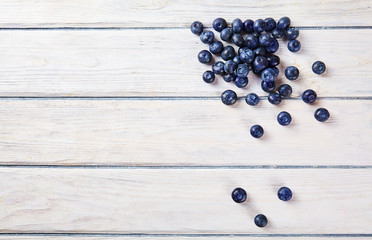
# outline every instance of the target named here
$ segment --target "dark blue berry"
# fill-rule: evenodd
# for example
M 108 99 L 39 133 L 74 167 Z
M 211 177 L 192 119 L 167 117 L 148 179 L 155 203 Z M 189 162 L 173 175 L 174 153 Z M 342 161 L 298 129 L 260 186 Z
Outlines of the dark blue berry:
M 275 81 L 271 82 L 267 82 L 263 81 L 262 80 L 261 85 L 262 90 L 269 93 L 274 91 L 276 87 L 276 83 Z
M 253 27 L 254 21 L 250 19 L 248 19 L 244 21 L 243 26 L 245 32 L 248 33 L 248 34 L 253 32 L 254 31 Z
M 254 52 L 256 56 L 265 56 L 266 54 L 266 49 L 263 47 L 259 47 L 255 49 Z
M 278 92 L 282 98 L 289 98 L 292 93 L 292 87 L 290 85 L 286 84 L 283 84 L 278 87 Z
M 257 19 L 254 23 L 253 28 L 255 32 L 259 33 L 263 32 L 266 28 L 266 24 L 264 20 L 262 19 Z
M 231 38 L 233 34 L 233 32 L 232 28 L 226 28 L 222 30 L 220 34 L 220 38 L 224 41 L 231 41 Z
M 231 39 L 231 40 L 236 46 L 243 47 L 245 44 L 244 40 L 241 34 L 237 33 L 233 35 Z
M 236 75 L 239 77 L 246 77 L 248 74 L 250 70 L 248 65 L 246 64 L 239 64 L 236 69 Z
M 253 125 L 250 129 L 250 131 L 251 135 L 255 138 L 259 138 L 263 136 L 264 132 L 264 129 L 259 125 Z
M 223 75 L 224 73 L 224 63 L 221 61 L 217 61 L 219 62 L 215 62 L 212 66 L 212 70 L 215 74 L 219 75 Z
M 241 19 L 237 18 L 238 19 L 234 19 L 232 23 L 232 28 L 235 33 L 240 33 L 243 29 L 243 23 Z
M 301 43 L 297 40 L 290 40 L 288 43 L 288 47 L 289 51 L 294 52 L 298 52 L 301 48 Z
M 326 66 L 323 62 L 319 61 L 317 61 L 313 63 L 312 67 L 312 71 L 317 74 L 321 74 L 325 72 L 326 68 Z
M 283 126 L 286 126 L 290 124 L 292 119 L 290 114 L 288 112 L 284 111 L 283 111 L 278 114 L 277 119 L 278 123 Z
M 233 59 L 233 60 L 236 64 L 240 64 L 244 62 L 241 60 L 239 55 L 236 55 Z
M 254 61 L 255 57 L 255 55 L 253 51 L 247 47 L 245 47 L 241 49 L 240 55 L 240 59 L 245 63 L 252 63 Z
M 273 69 L 276 75 L 277 78 L 279 74 L 279 69 L 276 67 L 271 67 L 271 69 Z
M 236 76 L 233 74 L 227 74 L 223 76 L 224 81 L 227 82 L 231 82 L 235 81 Z
M 289 201 L 292 197 L 292 191 L 287 187 L 282 187 L 278 190 L 277 194 L 278 198 L 283 201 Z
M 259 42 L 257 37 L 252 34 L 248 34 L 245 39 L 245 46 L 249 48 L 250 49 L 256 49 L 258 46 Z
M 247 86 L 248 82 L 248 78 L 246 77 L 238 77 L 238 75 L 235 79 L 235 85 L 239 88 L 243 88 Z
M 213 24 L 213 28 L 218 32 L 220 32 L 227 27 L 227 23 L 225 19 L 221 18 L 218 18 L 214 20 L 212 26 Z
M 226 105 L 233 105 L 237 100 L 237 95 L 234 91 L 230 90 L 228 90 L 224 91 L 221 95 L 221 101 Z
M 196 21 L 192 23 L 190 27 L 192 33 L 198 35 L 200 35 L 203 31 L 203 25 L 200 21 Z
M 271 54 L 269 55 L 267 55 L 266 58 L 268 62 L 268 67 L 274 67 L 280 64 L 280 58 L 278 56 Z
M 205 31 L 201 33 L 200 38 L 201 41 L 206 44 L 211 44 L 214 40 L 214 33 L 212 31 L 206 30 Z
M 198 57 L 199 62 L 202 63 L 206 64 L 211 62 L 212 58 L 212 56 L 210 52 L 206 50 L 201 50 L 203 51 L 199 52 Z
M 254 106 L 258 104 L 260 100 L 257 94 L 253 93 L 251 93 L 247 95 L 245 100 L 247 101 L 245 102 L 249 105 Z
M 265 69 L 264 69 L 261 74 L 261 79 L 266 82 L 271 82 L 275 81 L 276 75 L 275 71 L 273 69 L 269 68 Z
M 282 100 L 281 96 L 277 93 L 272 93 L 274 92 L 270 93 L 268 97 L 268 101 L 272 104 L 276 105 L 280 104 Z
M 270 43 L 271 39 L 271 35 L 268 33 L 262 33 L 259 37 L 259 42 L 260 46 L 266 47 L 270 45 L 271 41 Z
M 269 46 L 266 47 L 266 51 L 269 53 L 274 53 L 279 49 L 279 45 L 278 41 L 274 38 L 272 38 L 271 37 Z
M 330 114 L 328 110 L 324 108 L 319 108 L 315 111 L 314 115 L 315 119 L 321 122 L 324 122 L 328 120 L 330 116 Z
M 226 46 L 223 50 L 221 54 L 221 58 L 226 61 L 231 59 L 232 60 L 235 56 L 236 55 L 235 50 L 232 46 Z
M 268 221 L 265 215 L 261 214 L 257 215 L 254 219 L 254 222 L 256 226 L 261 227 L 265 227 L 267 225 Z
M 232 60 L 229 60 L 225 62 L 224 69 L 225 73 L 232 74 L 234 73 L 236 68 L 237 68 L 237 64 Z
M 211 71 L 207 71 L 203 73 L 203 78 L 204 82 L 208 83 L 212 83 L 215 79 L 215 74 Z
M 299 30 L 296 28 L 291 27 L 287 29 L 285 33 L 285 35 L 288 40 L 292 40 L 296 39 L 299 35 Z
M 284 34 L 284 30 L 279 30 L 278 28 L 274 28 L 276 29 L 273 29 L 271 33 L 274 38 L 282 38 Z
M 283 17 L 278 21 L 277 26 L 277 28 L 280 30 L 286 30 L 290 25 L 290 19 L 287 17 Z
M 304 91 L 302 95 L 302 99 L 305 103 L 309 103 L 309 104 L 313 103 L 317 99 L 317 95 L 315 91 L 311 89 L 307 89 L 309 90 Z
M 212 42 L 209 46 L 209 51 L 214 54 L 216 55 L 221 53 L 224 47 L 222 43 L 223 42 L 217 41 Z
M 299 71 L 296 67 L 292 66 L 290 66 L 285 69 L 285 75 L 287 79 L 292 81 L 297 79 L 299 76 Z
M 262 56 L 257 56 L 254 61 L 253 64 L 254 69 L 257 71 L 261 72 L 263 70 L 268 67 L 268 62 L 266 58 Z
M 265 31 L 267 32 L 271 32 L 276 26 L 276 21 L 272 18 L 267 18 L 263 21 L 265 21 L 266 25 Z
M 247 194 L 245 190 L 241 188 L 235 188 L 232 192 L 231 196 L 232 196 L 233 201 L 237 203 L 243 203 L 247 198 Z

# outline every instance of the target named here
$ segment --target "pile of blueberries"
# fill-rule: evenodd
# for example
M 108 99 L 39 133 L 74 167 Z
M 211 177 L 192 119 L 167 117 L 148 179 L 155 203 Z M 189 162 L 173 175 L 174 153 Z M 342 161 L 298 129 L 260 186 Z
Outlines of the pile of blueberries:
M 202 50 L 198 55 L 199 62 L 206 64 L 210 64 L 213 60 L 212 54 L 219 56 L 226 62 L 218 61 L 212 64 L 212 71 L 208 71 L 204 72 L 202 78 L 206 83 L 210 83 L 214 82 L 216 74 L 223 76 L 224 81 L 229 82 L 233 82 L 239 88 L 245 88 L 248 84 L 248 73 L 251 71 L 262 78 L 261 86 L 262 90 L 268 93 L 268 101 L 272 104 L 277 105 L 281 103 L 283 98 L 290 98 L 292 91 L 292 87 L 287 84 L 282 84 L 277 89 L 275 81 L 279 73 L 279 69 L 277 67 L 280 63 L 280 57 L 274 54 L 279 48 L 279 43 L 277 39 L 284 37 L 289 40 L 287 46 L 290 52 L 298 52 L 301 48 L 301 43 L 296 39 L 299 35 L 299 29 L 290 26 L 290 19 L 287 17 L 282 17 L 277 23 L 273 18 L 259 19 L 255 21 L 249 19 L 244 21 L 238 18 L 232 21 L 230 28 L 224 18 L 218 18 L 213 21 L 213 29 L 220 33 L 221 40 L 235 45 L 239 47 L 237 54 L 232 45 L 225 45 L 220 41 L 216 40 L 213 31 L 205 30 L 203 24 L 198 21 L 193 22 L 190 27 L 193 34 L 200 35 L 200 40 L 204 43 L 209 45 L 209 50 Z M 221 95 L 221 99 L 224 104 L 229 105 L 235 104 L 238 98 L 236 93 L 232 90 L 226 90 Z M 302 100 L 306 103 L 311 104 L 318 98 L 315 90 L 309 89 L 302 93 Z M 290 124 L 292 120 L 291 116 L 288 112 L 285 111 L 278 113 L 277 120 L 280 125 L 286 126 Z M 290 66 L 285 69 L 285 75 L 288 80 L 293 81 L 299 77 L 299 70 L 294 66 Z M 330 115 L 327 109 L 320 108 L 315 111 L 314 115 L 315 119 L 321 122 L 327 121 Z M 320 61 L 316 61 L 312 66 L 313 73 L 320 74 L 325 72 L 326 68 L 325 64 Z M 257 105 L 261 99 L 254 93 L 249 93 L 245 99 L 247 104 L 253 106 Z M 250 130 L 251 135 L 256 138 L 262 137 L 264 133 L 263 128 L 259 125 L 253 125 Z

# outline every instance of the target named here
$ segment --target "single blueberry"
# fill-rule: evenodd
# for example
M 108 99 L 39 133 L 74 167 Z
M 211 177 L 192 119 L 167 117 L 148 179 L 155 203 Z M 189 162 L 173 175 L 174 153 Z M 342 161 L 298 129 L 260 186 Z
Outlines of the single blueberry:
M 248 65 L 243 63 L 244 64 L 239 64 L 236 69 L 236 75 L 239 77 L 246 77 L 248 74 L 250 70 Z
M 262 90 L 269 93 L 274 91 L 276 87 L 276 83 L 275 81 L 269 82 L 262 81 L 261 84 L 261 86 Z
M 241 60 L 239 55 L 236 55 L 233 59 L 233 60 L 236 64 L 240 64 L 243 63 L 242 60 Z
M 224 91 L 221 95 L 221 101 L 226 105 L 233 105 L 237 100 L 237 95 L 234 91 L 230 90 L 228 90 Z
M 262 33 L 259 37 L 259 42 L 260 46 L 266 47 L 270 45 L 271 41 L 270 43 L 271 39 L 271 35 L 268 33 Z
M 289 201 L 292 197 L 292 191 L 287 187 L 282 187 L 278 190 L 277 194 L 278 198 L 283 201 Z
M 203 29 L 203 25 L 200 21 L 196 21 L 192 23 L 190 27 L 192 33 L 198 35 L 200 35 L 202 33 Z
M 258 69 L 257 69 L 254 67 L 252 67 L 252 72 L 256 75 L 260 77 L 262 70 Z
M 217 30 L 215 31 L 220 32 L 227 27 L 227 23 L 225 19 L 221 18 L 217 18 L 213 21 L 213 25 L 212 23 L 214 30 Z
M 248 78 L 246 77 L 241 77 L 237 76 L 235 79 L 235 85 L 239 88 L 243 88 L 247 86 L 248 82 Z
M 277 93 L 271 92 L 273 93 L 270 93 L 268 97 L 268 101 L 272 104 L 276 105 L 280 104 L 282 100 L 281 96 Z
M 229 60 L 225 62 L 224 69 L 225 73 L 232 74 L 234 73 L 236 68 L 237 68 L 237 64 L 232 60 Z
M 217 61 L 219 62 L 215 62 L 212 66 L 212 70 L 215 74 L 219 75 L 223 75 L 224 73 L 224 66 L 225 64 L 221 61 Z
M 233 190 L 231 195 L 234 202 L 239 203 L 243 203 L 247 198 L 247 194 L 245 190 L 241 188 L 238 187 Z
M 214 33 L 212 31 L 206 30 L 202 32 L 200 36 L 200 39 L 203 43 L 207 44 L 211 44 L 214 40 Z
M 245 44 L 244 40 L 241 34 L 237 33 L 233 35 L 231 39 L 231 40 L 236 46 L 243 47 Z
M 270 54 L 266 56 L 266 58 L 268 62 L 268 67 L 274 67 L 280 64 L 280 58 L 276 55 Z
M 286 84 L 283 84 L 278 87 L 278 91 L 281 97 L 284 98 L 289 98 L 292 93 L 292 87 L 290 85 Z
M 284 34 L 284 30 L 280 30 L 277 28 L 276 28 L 272 30 L 271 33 L 274 38 L 282 38 Z
M 272 18 L 267 18 L 263 21 L 265 21 L 266 25 L 265 31 L 267 32 L 271 32 L 276 26 L 276 21 Z
M 215 74 L 211 71 L 205 71 L 203 74 L 203 78 L 204 82 L 208 83 L 212 83 L 215 79 Z
M 325 72 L 326 68 L 326 65 L 321 61 L 317 61 L 313 63 L 312 67 L 312 71 L 317 74 L 321 74 Z
M 253 27 L 254 21 L 250 19 L 248 19 L 244 21 L 243 26 L 245 32 L 248 33 L 248 34 L 253 32 L 254 31 Z
M 273 69 L 276 75 L 275 77 L 278 77 L 279 73 L 279 69 L 276 67 L 271 67 L 271 69 Z
M 220 34 L 220 38 L 224 41 L 231 41 L 231 38 L 233 34 L 233 32 L 232 28 L 226 28 L 222 30 Z
M 279 20 L 277 24 L 277 28 L 280 30 L 285 30 L 290 26 L 290 22 L 291 22 L 289 18 L 287 17 L 283 17 L 280 19 Z
M 309 90 L 304 91 L 302 95 L 302 99 L 305 103 L 309 103 L 309 104 L 313 103 L 317 99 L 317 95 L 315 91 L 311 89 L 307 89 Z
M 231 46 L 226 46 L 223 50 L 221 54 L 221 58 L 226 61 L 234 58 L 236 54 L 235 51 L 235 49 Z
M 248 34 L 245 39 L 245 46 L 249 48 L 250 49 L 256 49 L 258 46 L 259 42 L 257 37 L 252 34 Z
M 263 47 L 259 47 L 255 49 L 254 52 L 256 56 L 265 56 L 266 54 L 266 49 Z
M 269 53 L 275 53 L 279 48 L 279 44 L 277 40 L 278 39 L 272 38 L 271 37 L 269 46 L 266 47 L 266 51 Z
M 285 69 L 285 75 L 287 79 L 292 81 L 297 79 L 299 76 L 299 71 L 296 67 L 292 66 L 290 66 Z
M 209 51 L 214 54 L 216 55 L 221 53 L 224 47 L 222 43 L 223 42 L 217 41 L 212 42 L 209 46 Z
M 211 62 L 212 60 L 212 56 L 210 52 L 206 50 L 201 50 L 203 51 L 199 52 L 198 57 L 199 62 L 202 63 L 206 64 Z
M 235 33 L 240 33 L 243 29 L 243 23 L 241 19 L 237 18 L 233 20 L 232 24 L 232 28 Z
M 255 58 L 255 54 L 252 50 L 247 47 L 245 47 L 241 49 L 240 55 L 240 59 L 245 63 L 251 63 L 253 62 Z
M 253 27 L 254 31 L 258 33 L 259 33 L 263 32 L 266 28 L 266 22 L 262 19 L 258 19 L 254 22 Z
M 251 93 L 247 95 L 245 100 L 247 101 L 245 102 L 249 105 L 254 106 L 258 104 L 260 100 L 257 94 L 253 93 Z
M 265 227 L 267 225 L 268 221 L 265 215 L 261 214 L 257 215 L 254 219 L 254 222 L 256 226 L 261 227 Z
M 289 28 L 285 31 L 286 38 L 289 40 L 293 40 L 296 39 L 299 35 L 299 30 L 296 28 L 291 27 Z
M 277 117 L 277 120 L 280 125 L 285 126 L 289 125 L 291 123 L 292 119 L 291 115 L 287 112 L 285 111 L 283 111 L 279 113 Z
M 319 121 L 320 122 L 324 122 L 328 120 L 330 116 L 330 114 L 328 110 L 324 108 L 319 108 L 315 111 L 314 115 L 315 119 Z
M 276 74 L 274 70 L 270 68 L 267 68 L 263 70 L 261 74 L 261 79 L 266 82 L 271 82 L 275 81 L 276 75 Z
M 264 129 L 259 125 L 253 125 L 250 129 L 250 131 L 251 135 L 255 138 L 259 138 L 263 136 L 264 132 Z
M 290 40 L 288 43 L 288 50 L 292 52 L 298 52 L 301 48 L 301 44 L 298 40 L 294 39 L 296 40 Z
M 266 58 L 262 56 L 257 56 L 254 61 L 253 64 L 254 69 L 257 71 L 261 72 L 263 70 L 268 67 L 268 62 Z
M 236 75 L 232 74 L 225 74 L 223 77 L 224 81 L 227 82 L 231 82 L 235 81 Z

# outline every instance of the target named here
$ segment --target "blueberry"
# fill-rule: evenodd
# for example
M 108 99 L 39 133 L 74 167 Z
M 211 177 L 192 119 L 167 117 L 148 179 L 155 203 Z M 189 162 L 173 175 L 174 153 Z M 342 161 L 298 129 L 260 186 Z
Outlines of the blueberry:
M 290 114 L 288 112 L 284 111 L 283 111 L 278 114 L 277 119 L 278 123 L 283 126 L 286 126 L 290 124 L 292 119 Z
M 235 49 L 231 46 L 226 46 L 223 50 L 221 54 L 221 58 L 226 61 L 234 58 L 236 54 L 235 51 Z
M 266 28 L 266 24 L 264 20 L 263 19 L 259 19 L 255 21 L 253 25 L 253 28 L 255 32 L 259 33 L 263 32 Z
M 243 29 L 243 23 L 241 19 L 237 18 L 233 20 L 232 24 L 232 28 L 235 33 L 240 33 Z
M 319 121 L 320 122 L 324 122 L 328 120 L 330 116 L 330 114 L 328 110 L 324 108 L 319 108 L 315 111 L 314 115 L 315 119 Z
M 260 46 L 266 47 L 270 45 L 271 35 L 268 33 L 262 33 L 259 37 L 259 42 Z
M 253 67 L 252 66 L 252 71 L 255 75 L 260 76 L 262 71 L 263 70 L 259 70 Z
M 237 33 L 233 35 L 231 39 L 231 40 L 236 46 L 243 47 L 245 44 L 244 40 L 241 34 Z
M 265 31 L 267 32 L 271 32 L 276 26 L 276 21 L 272 18 L 267 18 L 263 21 L 265 21 L 266 25 Z
M 256 56 L 265 56 L 266 54 L 266 49 L 263 47 L 259 47 L 255 49 L 254 52 Z
M 250 129 L 250 131 L 251 135 L 255 138 L 259 138 L 263 136 L 264 132 L 263 128 L 259 125 L 253 125 Z
M 265 227 L 267 225 L 268 221 L 265 215 L 261 214 L 257 215 L 254 219 L 254 222 L 256 226 L 261 227 Z
M 221 53 L 224 47 L 222 43 L 223 42 L 217 41 L 212 42 L 209 46 L 209 51 L 214 54 L 216 55 Z
M 312 71 L 317 74 L 321 74 L 325 72 L 326 68 L 325 64 L 321 61 L 317 61 L 313 63 L 312 67 Z
M 247 86 L 248 82 L 248 78 L 246 77 L 238 77 L 238 75 L 235 79 L 235 85 L 239 88 L 243 88 Z
M 245 190 L 241 188 L 235 188 L 232 192 L 231 196 L 232 196 L 233 201 L 237 203 L 243 203 L 247 198 L 247 194 Z
M 236 75 L 239 77 L 246 77 L 248 75 L 249 71 L 250 70 L 248 65 L 246 64 L 239 64 L 236 69 Z
M 272 104 L 276 105 L 280 104 L 282 100 L 281 96 L 277 93 L 272 93 L 274 92 L 270 93 L 268 97 L 268 101 Z
M 200 38 L 201 41 L 206 44 L 211 44 L 214 40 L 214 33 L 212 31 L 206 30 L 205 31 L 201 33 Z
M 202 63 L 206 64 L 211 62 L 212 60 L 212 56 L 210 52 L 206 50 L 201 50 L 203 51 L 199 52 L 198 57 L 199 62 Z
M 243 63 L 242 60 L 241 60 L 239 55 L 236 55 L 233 59 L 233 60 L 236 64 L 240 64 Z
M 212 70 L 215 74 L 220 75 L 224 74 L 224 63 L 221 61 L 217 61 L 219 62 L 215 62 L 212 66 Z
M 283 201 L 289 201 L 292 197 L 292 191 L 287 187 L 282 187 L 278 190 L 277 194 L 278 198 Z
M 282 17 L 278 22 L 277 24 L 277 28 L 280 30 L 285 30 L 290 26 L 290 22 L 291 22 L 289 18 L 287 17 Z
M 231 82 L 235 81 L 236 75 L 232 74 L 225 74 L 223 77 L 224 81 L 227 82 Z
M 247 47 L 245 47 L 241 49 L 240 55 L 240 59 L 245 63 L 252 63 L 254 61 L 255 57 L 255 55 L 253 51 Z
M 253 27 L 254 21 L 250 19 L 248 19 L 244 21 L 243 26 L 245 32 L 248 33 L 248 34 L 253 32 L 254 31 Z
M 249 48 L 250 49 L 256 49 L 258 46 L 259 42 L 257 37 L 252 34 L 248 34 L 245 39 L 245 46 Z
M 266 47 L 266 51 L 269 53 L 274 53 L 279 49 L 279 45 L 278 41 L 274 38 L 272 38 L 271 37 L 269 46 Z
M 192 23 L 190 27 L 192 33 L 198 35 L 200 35 L 202 33 L 203 29 L 203 25 L 200 21 L 196 21 Z
M 271 67 L 271 69 L 273 69 L 276 75 L 277 78 L 279 74 L 279 69 L 276 67 Z
M 262 56 L 257 56 L 254 61 L 253 64 L 254 69 L 257 71 L 261 72 L 263 70 L 268 67 L 268 62 L 266 58 Z
M 261 74 L 261 77 L 263 81 L 267 82 L 271 82 L 275 81 L 276 75 L 275 71 L 273 70 L 274 69 L 268 68 L 264 70 L 263 70 Z
M 215 31 L 220 32 L 227 27 L 227 23 L 225 19 L 221 18 L 217 18 L 213 21 L 213 25 L 212 23 L 214 30 L 217 30 Z
M 274 67 L 280 64 L 280 58 L 278 56 L 271 54 L 269 55 L 267 55 L 266 58 L 268 62 L 268 67 Z
M 203 78 L 204 82 L 208 83 L 212 83 L 215 79 L 215 74 L 211 71 L 207 71 L 203 73 Z
M 284 30 L 280 30 L 277 28 L 276 28 L 272 30 L 271 33 L 274 38 L 282 38 L 282 37 L 284 34 Z
M 299 76 L 299 71 L 296 67 L 292 66 L 290 66 L 285 69 L 285 75 L 288 80 L 292 80 L 292 81 L 297 79 Z
M 220 34 L 220 38 L 224 41 L 231 41 L 231 38 L 233 34 L 233 32 L 232 28 L 226 28 L 222 30 Z
M 226 105 L 233 105 L 237 100 L 237 95 L 234 91 L 230 90 L 228 90 L 224 91 L 221 95 L 221 101 Z
M 289 51 L 294 52 L 298 52 L 301 48 L 301 43 L 297 40 L 290 40 L 288 43 L 288 47 Z
M 281 97 L 284 98 L 289 98 L 292 93 L 292 87 L 290 85 L 286 84 L 283 84 L 278 87 L 278 91 Z
M 269 82 L 262 81 L 261 84 L 261 86 L 262 90 L 269 93 L 274 91 L 276 87 L 276 83 L 275 81 Z
M 302 99 L 305 103 L 309 103 L 309 104 L 313 103 L 317 99 L 317 95 L 316 92 L 311 89 L 307 89 L 309 90 L 304 91 L 302 95 Z
M 285 35 L 288 40 L 292 40 L 296 39 L 299 35 L 299 30 L 296 28 L 291 27 L 289 28 L 285 31 Z
M 232 74 L 234 73 L 236 68 L 237 68 L 237 64 L 232 60 L 229 60 L 225 62 L 224 69 L 225 73 Z
M 259 99 L 258 95 L 254 93 L 251 93 L 247 95 L 245 101 L 246 99 L 246 103 L 249 105 L 254 106 L 258 104 L 260 99 Z

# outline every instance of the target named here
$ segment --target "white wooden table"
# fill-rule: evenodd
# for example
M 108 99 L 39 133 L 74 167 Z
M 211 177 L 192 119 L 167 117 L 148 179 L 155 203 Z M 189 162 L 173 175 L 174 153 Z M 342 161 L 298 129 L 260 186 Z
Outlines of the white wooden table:
M 253 237 L 260 239 L 364 239 L 372 237 L 372 27 L 372 2 L 368 0 L 352 1 L 324 0 L 310 1 L 258 0 L 254 1 L 110 0 L 1 0 L 0 8 L 0 239 L 108 239 L 133 240 L 246 239 Z M 219 78 L 216 84 L 209 85 L 202 82 L 201 75 L 208 68 L 197 63 L 196 54 L 205 47 L 189 30 L 190 23 L 197 19 L 208 25 L 218 16 L 231 21 L 236 17 L 253 19 L 271 17 L 278 19 L 285 15 L 290 17 L 294 26 L 300 27 L 301 52 L 295 54 L 289 52 L 282 41 L 278 54 L 281 58 L 281 69 L 293 64 L 300 69 L 301 78 L 293 83 L 293 98 L 276 107 L 263 100 L 258 107 L 250 107 L 241 100 L 233 107 L 224 106 L 218 99 L 222 91 L 232 88 L 242 97 L 251 91 L 265 97 L 255 76 L 249 75 L 250 83 L 246 89 L 238 89 Z M 320 99 L 315 105 L 306 105 L 299 98 L 302 91 L 309 88 L 316 90 Z M 245 204 L 235 204 L 230 197 L 232 189 L 238 186 L 247 189 L 248 199 Z M 285 129 L 276 123 L 275 117 L 282 109 L 292 113 L 293 124 Z M 316 122 L 312 114 L 318 106 L 330 109 L 331 117 L 327 123 Z M 275 193 L 280 186 L 289 186 L 295 197 L 289 202 L 278 201 Z M 328 68 L 327 74 L 318 77 L 310 71 L 315 60 L 323 60 Z M 256 140 L 249 135 L 250 125 L 260 123 L 266 131 L 262 140 Z M 254 225 L 253 219 L 260 212 L 269 218 L 268 227 L 260 229 Z M 288 82 L 280 72 L 280 82 Z

